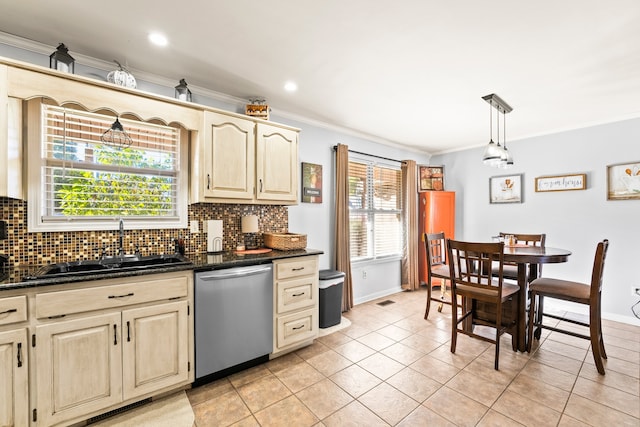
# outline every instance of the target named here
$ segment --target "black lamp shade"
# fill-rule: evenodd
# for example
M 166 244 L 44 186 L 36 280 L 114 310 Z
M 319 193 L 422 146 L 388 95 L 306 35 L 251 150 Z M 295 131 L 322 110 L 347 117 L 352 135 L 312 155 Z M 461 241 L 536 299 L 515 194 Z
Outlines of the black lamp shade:
M 185 79 L 181 79 L 179 83 L 180 84 L 175 87 L 175 98 L 179 100 L 186 101 L 191 101 L 192 99 L 192 94 L 190 90 L 188 88 Z
M 50 56 L 50 68 L 55 69 L 59 71 L 66 72 L 73 74 L 75 61 L 73 57 L 68 53 L 68 48 L 62 43 L 60 43 L 56 50 Z

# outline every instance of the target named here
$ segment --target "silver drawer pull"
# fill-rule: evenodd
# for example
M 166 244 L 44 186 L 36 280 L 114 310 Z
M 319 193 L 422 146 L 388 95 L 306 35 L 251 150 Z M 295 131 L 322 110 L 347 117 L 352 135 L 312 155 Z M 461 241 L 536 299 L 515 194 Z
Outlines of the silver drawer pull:
M 291 296 L 296 297 L 305 295 L 305 292 L 301 292 L 301 293 L 294 294 Z
M 305 325 L 304 324 L 298 327 L 294 327 L 291 329 L 295 330 L 298 330 L 304 328 Z
M 301 267 L 297 268 L 293 268 L 292 271 L 300 271 L 304 270 L 304 267 Z
M 107 297 L 110 299 L 124 298 L 127 297 L 134 296 L 134 293 L 127 293 L 129 294 L 121 295 L 111 295 Z
M 1 312 L 0 311 L 0 315 L 1 315 L 17 312 L 17 309 L 13 308 L 15 309 L 11 309 Z

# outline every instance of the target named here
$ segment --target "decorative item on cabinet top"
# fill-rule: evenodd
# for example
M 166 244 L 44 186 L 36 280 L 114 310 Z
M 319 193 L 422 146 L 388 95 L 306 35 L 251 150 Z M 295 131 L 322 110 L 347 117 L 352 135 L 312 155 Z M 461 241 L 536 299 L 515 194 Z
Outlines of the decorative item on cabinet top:
M 68 48 L 63 44 L 65 43 L 60 43 L 57 48 L 50 56 L 50 68 L 56 70 L 73 74 L 74 70 L 75 61 L 73 57 L 68 53 Z
M 107 81 L 114 84 L 128 88 L 136 88 L 137 84 L 136 80 L 132 74 L 116 60 L 112 60 L 117 64 L 118 68 L 119 69 L 109 72 L 107 76 Z
M 258 118 L 266 120 L 269 120 L 270 107 L 266 104 L 266 100 L 261 98 L 250 98 L 249 101 L 250 103 L 246 105 L 245 110 L 245 114 L 249 116 Z
M 444 191 L 444 166 L 431 166 L 419 165 L 419 174 L 418 191 Z

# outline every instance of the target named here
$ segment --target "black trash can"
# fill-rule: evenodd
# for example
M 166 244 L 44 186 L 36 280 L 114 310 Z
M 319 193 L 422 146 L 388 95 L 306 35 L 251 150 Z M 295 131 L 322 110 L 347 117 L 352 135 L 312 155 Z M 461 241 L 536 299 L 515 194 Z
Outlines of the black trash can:
M 341 320 L 341 315 L 342 297 L 345 273 L 339 271 L 327 269 L 329 270 L 320 270 L 319 275 L 319 328 L 326 328 L 340 324 Z

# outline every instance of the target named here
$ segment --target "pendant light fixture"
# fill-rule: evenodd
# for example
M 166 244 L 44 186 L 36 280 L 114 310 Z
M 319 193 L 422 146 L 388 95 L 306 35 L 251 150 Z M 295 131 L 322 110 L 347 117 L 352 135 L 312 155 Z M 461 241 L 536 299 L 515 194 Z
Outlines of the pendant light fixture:
M 513 159 L 510 153 L 506 147 L 506 114 L 512 111 L 512 108 L 496 94 L 492 94 L 481 97 L 490 105 L 490 141 L 483 153 L 483 163 L 487 165 L 495 167 L 508 168 L 513 165 Z M 492 114 L 494 107 L 497 111 L 497 143 L 494 142 L 492 138 L 493 123 Z M 503 113 L 503 122 L 504 130 L 503 134 L 504 142 L 504 147 L 500 143 L 500 134 L 499 121 L 500 113 Z
M 111 127 L 104 132 L 101 137 L 101 141 L 105 144 L 117 147 L 121 147 L 126 148 L 132 144 L 132 139 L 124 129 L 118 118 L 116 118 L 115 122 L 111 126 Z

